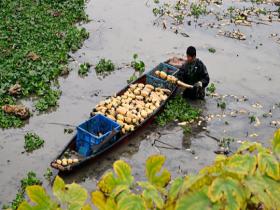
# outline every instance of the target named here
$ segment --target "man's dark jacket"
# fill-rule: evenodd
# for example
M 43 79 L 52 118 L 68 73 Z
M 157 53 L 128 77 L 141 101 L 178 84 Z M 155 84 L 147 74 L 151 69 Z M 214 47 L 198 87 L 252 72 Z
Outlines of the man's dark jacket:
M 209 83 L 210 80 L 208 72 L 206 67 L 201 60 L 197 59 L 192 63 L 184 63 L 180 68 L 180 70 L 177 75 L 177 78 L 182 81 L 186 83 L 191 85 L 195 85 L 196 86 L 192 89 L 186 89 L 184 92 L 184 96 L 189 97 L 195 99 L 195 98 L 199 98 L 203 99 L 205 95 L 205 89 Z M 197 81 L 198 82 L 202 82 L 202 88 L 199 89 L 196 85 Z

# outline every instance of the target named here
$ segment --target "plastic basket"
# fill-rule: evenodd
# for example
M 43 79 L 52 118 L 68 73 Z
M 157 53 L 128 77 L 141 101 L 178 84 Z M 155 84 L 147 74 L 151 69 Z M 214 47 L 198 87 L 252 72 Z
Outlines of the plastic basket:
M 87 121 L 78 126 L 77 131 L 77 135 L 76 144 L 77 150 L 81 155 L 86 156 L 90 155 L 92 151 L 92 147 L 101 143 L 106 137 L 110 135 L 113 130 L 117 133 L 119 132 L 121 127 L 119 124 L 112 120 L 100 114 L 98 114 L 93 117 Z M 111 140 L 111 141 L 115 141 L 116 139 L 116 134 Z
M 165 72 L 168 75 L 175 75 L 179 70 L 179 69 L 175 67 L 165 63 L 161 63 L 153 69 L 149 72 L 148 71 L 148 75 L 150 75 L 156 77 L 158 76 L 155 75 L 155 71 L 157 71 L 157 70 Z
M 146 78 L 146 83 L 153 85 L 154 87 L 158 87 L 165 88 L 171 90 L 173 90 L 175 87 L 175 85 L 167 81 L 157 77 L 155 74 L 155 70 L 156 72 L 157 70 L 166 72 L 169 75 L 176 75 L 179 70 L 179 69 L 175 67 L 168 64 L 162 63 L 160 63 L 160 64 L 149 72 L 147 73 Z

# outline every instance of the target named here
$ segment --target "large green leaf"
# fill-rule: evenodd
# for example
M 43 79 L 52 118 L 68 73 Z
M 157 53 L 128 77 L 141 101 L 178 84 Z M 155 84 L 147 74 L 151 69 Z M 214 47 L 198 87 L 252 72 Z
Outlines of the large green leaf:
M 279 129 L 275 132 L 274 137 L 272 143 L 273 152 L 274 152 L 276 156 L 280 159 L 280 129 Z
M 118 178 L 118 182 L 124 184 L 128 185 L 129 186 L 133 183 L 134 179 L 134 178 L 131 174 L 131 168 L 126 162 L 122 160 L 117 160 L 113 165 L 114 170 Z
M 159 187 L 165 187 L 169 182 L 171 178 L 171 176 L 168 170 L 167 169 L 163 169 L 161 174 L 159 175 L 156 174 L 159 173 L 165 161 L 165 157 L 161 155 L 153 155 L 148 158 L 146 162 L 146 174 L 148 181 L 155 185 Z
M 98 183 L 98 187 L 100 190 L 101 191 L 107 195 L 108 195 L 113 191 L 117 184 L 117 182 L 112 172 L 106 172 L 101 178 Z
M 18 209 L 21 210 L 56 210 L 58 206 L 57 204 L 53 202 L 42 186 L 36 185 L 32 186 L 29 186 L 26 188 L 26 192 L 31 202 L 33 202 L 35 205 L 30 206 L 27 202 L 24 201 L 19 207 Z
M 247 198 L 247 194 L 240 183 L 237 181 L 229 177 L 225 178 L 219 178 L 215 179 L 211 186 L 209 187 L 208 191 L 208 195 L 212 202 L 219 202 L 223 201 L 225 203 L 223 204 L 225 210 L 238 210 L 242 208 L 245 204 L 245 202 Z
M 145 207 L 144 202 L 141 198 L 141 197 L 137 195 L 132 195 L 132 194 L 125 197 L 124 197 L 118 202 L 117 207 L 118 210 L 145 210 Z
M 239 154 L 235 154 L 229 158 L 225 166 L 224 170 L 229 171 L 227 172 L 233 173 L 238 175 L 243 176 L 251 174 L 251 175 L 255 173 L 257 162 L 257 158 L 248 154 L 241 155 Z
M 100 210 L 105 210 L 106 208 L 106 198 L 102 192 L 100 191 L 94 191 L 96 192 L 92 192 L 91 196 L 92 194 L 91 200 L 94 205 Z
M 129 186 L 124 184 L 119 184 L 121 185 L 117 185 L 114 189 L 110 195 L 110 197 L 115 199 L 116 201 L 120 200 L 123 196 L 125 196 L 130 193 L 130 191 Z
M 257 149 L 261 148 L 262 147 L 260 143 L 254 142 L 250 142 L 246 141 L 242 143 L 237 152 L 238 153 L 246 151 L 252 152 L 256 150 Z
M 68 205 L 68 208 L 72 210 L 78 210 L 82 208 L 86 200 L 88 195 L 86 190 L 82 187 L 79 185 L 75 183 L 65 185 L 64 181 L 59 177 L 57 176 L 54 182 L 53 188 L 53 192 L 56 197 L 64 204 Z
M 207 174 L 197 174 L 199 175 L 186 176 L 182 187 L 182 192 L 192 191 L 196 191 L 200 189 L 204 186 L 206 186 L 210 185 L 212 181 L 212 177 L 211 177 Z
M 168 201 L 171 202 L 175 201 L 175 200 L 178 196 L 180 191 L 181 191 L 184 181 L 185 180 L 181 177 L 179 177 L 175 179 L 172 183 L 168 192 Z
M 163 198 L 162 197 L 156 187 L 154 186 L 148 182 L 138 182 L 139 186 L 141 186 L 143 189 L 142 198 L 144 199 L 146 207 L 146 209 L 153 209 L 154 205 L 155 206 L 160 209 L 162 209 L 164 204 Z
M 104 194 L 100 191 L 94 191 L 96 192 L 92 192 L 92 195 L 91 200 L 94 205 L 100 210 L 116 210 L 116 204 L 114 198 L 106 198 Z
M 280 191 L 280 183 L 270 178 L 265 176 L 256 175 L 254 176 L 248 176 L 244 182 L 245 185 L 248 189 L 254 196 L 255 201 L 253 202 L 255 203 L 259 202 L 259 204 L 263 204 L 265 207 L 265 209 L 279 209 L 280 203 L 279 197 Z
M 84 206 L 83 206 L 81 210 L 92 210 L 91 206 L 88 204 Z
M 23 201 L 19 206 L 17 210 L 33 210 L 32 207 L 32 205 L 31 207 L 27 201 Z
M 189 193 L 185 195 L 178 200 L 176 205 L 175 210 L 210 210 L 211 208 L 211 202 L 207 196 L 207 195 L 205 192 L 201 191 L 196 191 L 198 192 Z
M 257 157 L 258 157 L 258 167 L 259 171 L 263 174 L 265 174 L 276 180 L 280 180 L 280 167 L 279 163 L 275 157 L 271 154 L 263 152 L 262 152 L 260 153 L 259 153 Z

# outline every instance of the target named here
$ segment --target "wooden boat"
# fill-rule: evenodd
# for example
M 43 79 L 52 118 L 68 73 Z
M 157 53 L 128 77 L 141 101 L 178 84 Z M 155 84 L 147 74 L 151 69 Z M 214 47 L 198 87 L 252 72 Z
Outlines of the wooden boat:
M 138 132 L 153 121 L 155 117 L 159 112 L 163 110 L 163 109 L 166 104 L 175 93 L 177 88 L 176 86 L 175 86 L 170 89 L 171 93 L 168 96 L 166 100 L 162 102 L 160 106 L 147 118 L 138 126 L 137 126 L 135 130 L 125 134 L 121 135 L 122 134 L 117 134 L 117 138 L 118 139 L 113 142 L 104 140 L 104 143 L 88 157 L 79 156 L 79 155 L 76 151 L 76 134 L 60 153 L 51 163 L 51 167 L 57 169 L 61 172 L 69 172 L 80 167 L 86 163 L 93 160 L 102 154 L 103 154 L 111 149 L 115 146 L 120 143 L 128 140 L 132 137 Z M 61 167 L 57 167 L 56 160 L 60 160 L 64 158 L 68 158 L 69 156 L 72 158 L 77 158 L 80 160 L 76 163 L 74 163 L 69 165 L 65 167 L 59 166 Z M 147 75 L 145 74 L 133 82 L 117 93 L 117 96 L 121 95 L 128 89 L 131 84 L 140 83 L 146 84 L 147 82 Z

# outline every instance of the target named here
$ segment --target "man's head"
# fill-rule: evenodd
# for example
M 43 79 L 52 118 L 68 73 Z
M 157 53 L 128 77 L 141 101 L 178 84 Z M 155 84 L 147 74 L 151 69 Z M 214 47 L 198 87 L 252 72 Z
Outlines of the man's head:
M 188 47 L 186 52 L 187 56 L 187 62 L 191 63 L 192 62 L 195 60 L 196 56 L 196 51 L 195 47 L 191 46 L 189 47 Z

